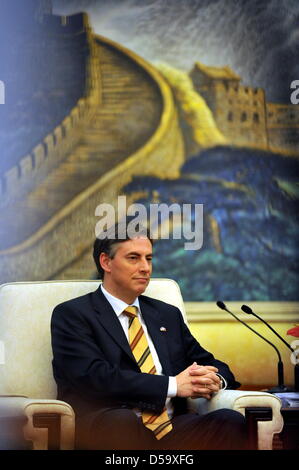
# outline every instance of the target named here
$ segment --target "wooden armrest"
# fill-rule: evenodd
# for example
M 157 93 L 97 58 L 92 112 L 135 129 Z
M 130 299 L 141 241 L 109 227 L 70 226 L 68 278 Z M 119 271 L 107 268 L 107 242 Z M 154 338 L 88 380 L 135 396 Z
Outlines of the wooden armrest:
M 258 450 L 258 422 L 263 421 L 272 421 L 272 408 L 268 407 L 247 407 L 245 410 L 245 416 L 246 420 L 247 430 L 249 449 L 254 450 Z
M 48 432 L 48 450 L 60 450 L 61 432 L 61 415 L 54 413 L 37 413 L 33 415 L 32 421 L 35 428 L 46 428 Z
M 0 417 L 2 411 L 2 418 L 6 417 L 10 419 L 17 416 L 26 419 L 25 425 L 23 425 L 24 439 L 31 443 L 33 449 L 43 450 L 70 449 L 74 449 L 75 421 L 74 412 L 69 404 L 58 400 L 44 399 L 32 399 L 20 396 L 0 396 Z

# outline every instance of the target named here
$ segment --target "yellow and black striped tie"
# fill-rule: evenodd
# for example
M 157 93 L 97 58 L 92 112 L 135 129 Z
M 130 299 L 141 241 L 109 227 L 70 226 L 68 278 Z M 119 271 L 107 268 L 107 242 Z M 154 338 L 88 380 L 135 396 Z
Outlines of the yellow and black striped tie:
M 142 372 L 145 373 L 156 374 L 156 370 L 152 356 L 150 352 L 149 345 L 141 324 L 137 315 L 137 307 L 131 306 L 125 309 L 124 313 L 129 316 L 129 343 L 134 356 Z M 142 416 L 143 424 L 149 429 L 154 432 L 155 436 L 158 440 L 160 439 L 172 430 L 172 426 L 171 421 L 167 413 L 166 406 L 160 414 L 153 414 L 149 412 L 143 411 Z

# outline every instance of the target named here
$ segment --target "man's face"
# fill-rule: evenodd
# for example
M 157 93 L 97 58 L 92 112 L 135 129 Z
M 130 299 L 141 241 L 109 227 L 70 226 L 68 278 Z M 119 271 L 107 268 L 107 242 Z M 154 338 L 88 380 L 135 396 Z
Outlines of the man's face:
M 139 295 L 143 293 L 149 282 L 152 271 L 152 244 L 148 238 L 137 238 L 119 243 L 113 258 L 109 258 L 106 254 L 102 253 L 100 257 L 101 264 L 105 272 L 104 281 L 104 286 L 111 294 L 120 299 L 130 303 Z

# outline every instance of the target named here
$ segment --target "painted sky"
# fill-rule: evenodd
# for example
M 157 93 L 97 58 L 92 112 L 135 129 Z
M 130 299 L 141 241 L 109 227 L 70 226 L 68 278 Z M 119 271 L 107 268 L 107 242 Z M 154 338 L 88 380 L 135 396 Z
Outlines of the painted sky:
M 149 1 L 131 0 L 54 0 L 53 5 L 55 14 L 70 14 L 80 11 L 88 11 L 95 32 L 116 40 L 152 62 L 163 61 L 185 70 L 190 70 L 194 62 L 198 60 L 208 65 L 230 65 L 243 79 L 243 84 L 265 88 L 268 101 L 290 103 L 290 83 L 299 77 L 299 65 L 297 59 L 299 55 L 299 2 L 295 0 L 157 0 Z

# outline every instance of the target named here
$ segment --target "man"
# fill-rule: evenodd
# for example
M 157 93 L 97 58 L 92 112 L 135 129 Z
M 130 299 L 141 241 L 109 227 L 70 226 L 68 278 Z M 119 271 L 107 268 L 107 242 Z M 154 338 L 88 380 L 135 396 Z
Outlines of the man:
M 120 226 L 112 228 L 104 239 L 96 239 L 94 247 L 94 258 L 103 284 L 94 292 L 58 305 L 54 310 L 51 322 L 54 376 L 58 386 L 58 398 L 72 404 L 76 414 L 76 427 L 77 449 L 242 449 L 246 447 L 245 421 L 240 413 L 225 409 L 216 411 L 203 416 L 188 411 L 187 398 L 203 397 L 208 399 L 222 387 L 235 388 L 239 386 L 227 365 L 215 359 L 213 355 L 202 348 L 191 334 L 184 322 L 180 311 L 171 305 L 142 295 L 148 285 L 152 271 L 152 243 L 146 232 L 131 239 L 126 231 L 126 238 L 118 237 Z

